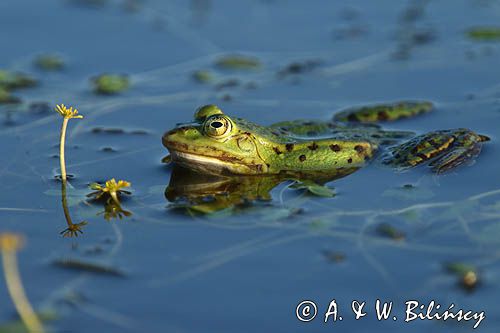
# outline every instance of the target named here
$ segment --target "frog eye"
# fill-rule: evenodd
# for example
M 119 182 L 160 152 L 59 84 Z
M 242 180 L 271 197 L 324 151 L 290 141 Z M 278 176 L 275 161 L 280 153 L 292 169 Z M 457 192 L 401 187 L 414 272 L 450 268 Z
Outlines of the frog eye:
M 224 136 L 230 133 L 232 128 L 232 124 L 228 117 L 222 116 L 213 116 L 208 118 L 205 122 L 203 127 L 205 133 L 209 136 L 219 138 Z

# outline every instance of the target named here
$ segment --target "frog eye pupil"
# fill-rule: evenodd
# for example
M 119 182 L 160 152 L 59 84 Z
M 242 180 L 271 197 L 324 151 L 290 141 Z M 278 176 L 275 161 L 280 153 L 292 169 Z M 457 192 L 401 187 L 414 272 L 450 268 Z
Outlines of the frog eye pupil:
M 216 121 L 215 121 L 211 123 L 211 126 L 214 128 L 219 128 L 223 126 L 222 122 Z

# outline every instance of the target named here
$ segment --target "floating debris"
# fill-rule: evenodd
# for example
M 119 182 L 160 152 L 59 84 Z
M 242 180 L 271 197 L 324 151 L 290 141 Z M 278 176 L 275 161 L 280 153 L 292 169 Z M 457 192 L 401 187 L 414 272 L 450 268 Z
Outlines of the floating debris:
M 129 79 L 127 75 L 119 74 L 103 74 L 98 76 L 91 79 L 93 86 L 94 92 L 98 94 L 105 95 L 112 95 L 120 93 L 128 89 L 130 84 Z
M 125 134 L 125 130 L 120 128 L 108 128 L 100 127 L 96 127 L 91 130 L 92 133 L 96 133 L 96 134 L 100 133 L 113 134 Z
M 200 83 L 204 83 L 204 84 L 212 82 L 214 80 L 214 76 L 211 71 L 205 70 L 198 70 L 194 72 L 193 72 L 192 76 L 194 80 Z
M 51 262 L 54 266 L 66 269 L 88 272 L 97 274 L 114 276 L 119 277 L 126 277 L 125 273 L 118 269 L 114 267 L 105 264 L 93 262 L 84 261 L 77 259 L 58 259 Z
M 321 252 L 323 255 L 329 262 L 338 263 L 345 261 L 346 257 L 345 253 L 341 252 L 328 250 L 325 250 Z
M 401 231 L 398 230 L 394 227 L 389 224 L 385 223 L 379 224 L 376 230 L 379 235 L 389 238 L 394 240 L 401 241 L 405 239 L 405 234 Z
M 215 89 L 218 90 L 222 90 L 228 88 L 232 88 L 236 87 L 240 85 L 240 80 L 234 78 L 230 78 L 222 81 L 216 84 Z
M 464 263 L 458 262 L 450 262 L 452 263 L 447 263 L 443 266 L 449 273 L 453 273 L 458 277 L 461 287 L 468 291 L 471 291 L 477 287 L 480 281 L 478 272 L 476 267 Z
M 138 129 L 126 130 L 122 128 L 110 127 L 102 127 L 98 126 L 100 127 L 95 127 L 90 130 L 91 133 L 96 134 L 102 134 L 121 135 L 125 134 L 140 135 L 147 135 L 150 133 L 147 131 L 142 129 Z
M 217 66 L 223 69 L 236 70 L 254 70 L 260 68 L 261 64 L 260 60 L 254 57 L 245 56 L 241 55 L 229 55 L 231 56 L 226 56 L 219 58 L 216 62 Z
M 115 148 L 107 146 L 103 147 L 100 150 L 100 151 L 108 153 L 113 153 L 118 151 Z
M 278 77 L 282 78 L 287 76 L 290 75 L 294 75 L 303 74 L 309 72 L 310 72 L 315 69 L 322 64 L 322 60 L 304 60 L 306 61 L 298 62 L 293 62 L 288 65 L 277 73 Z
M 477 28 L 472 28 L 467 31 L 466 33 L 467 37 L 474 40 L 481 41 L 500 41 L 500 27 L 475 27 Z
M 40 69 L 47 71 L 58 71 L 64 68 L 65 64 L 63 60 L 60 56 L 56 55 L 47 54 L 43 55 L 40 55 L 35 59 L 34 64 Z

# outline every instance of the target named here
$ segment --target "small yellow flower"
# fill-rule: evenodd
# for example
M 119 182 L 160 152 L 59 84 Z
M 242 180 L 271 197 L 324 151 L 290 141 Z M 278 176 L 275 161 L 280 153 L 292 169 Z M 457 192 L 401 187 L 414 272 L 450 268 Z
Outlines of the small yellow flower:
M 123 190 L 123 188 L 130 187 L 132 183 L 122 180 L 117 181 L 113 178 L 107 181 L 104 186 L 100 184 L 96 183 L 91 183 L 90 188 L 96 191 L 89 194 L 88 196 L 92 196 L 96 199 L 100 199 L 103 195 L 107 194 L 113 199 L 116 204 L 120 205 L 118 198 L 118 194 L 131 194 L 129 191 Z
M 83 116 L 82 115 L 78 115 L 78 110 L 75 108 L 74 110 L 72 106 L 68 108 L 63 104 L 59 105 L 56 105 L 55 111 L 59 113 L 62 117 L 66 119 L 79 118 L 83 118 Z
M 23 247 L 24 243 L 24 239 L 21 235 L 13 233 L 9 233 L 8 232 L 4 233 L 0 233 L 0 251 L 2 251 L 13 252 L 18 250 Z

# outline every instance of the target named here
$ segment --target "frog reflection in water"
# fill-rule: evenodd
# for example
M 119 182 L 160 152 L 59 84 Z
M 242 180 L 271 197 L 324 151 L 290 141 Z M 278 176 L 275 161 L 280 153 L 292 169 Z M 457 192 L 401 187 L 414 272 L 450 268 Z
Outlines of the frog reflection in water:
M 482 143 L 490 139 L 467 129 L 439 130 L 416 136 L 412 132 L 383 130 L 376 122 L 397 120 L 432 111 L 432 104 L 428 102 L 400 102 L 351 109 L 336 114 L 333 121 L 307 121 L 301 120 L 280 122 L 267 127 L 257 125 L 244 119 L 230 117 L 215 105 L 206 105 L 197 110 L 192 123 L 182 124 L 163 135 L 163 144 L 170 152 L 174 163 L 201 173 L 223 176 L 273 175 L 274 182 L 265 181 L 267 192 L 281 181 L 288 179 L 317 179 L 318 184 L 350 174 L 378 156 L 380 161 L 401 171 L 427 162 L 435 173 L 445 172 L 475 158 L 480 152 Z M 242 181 L 238 181 L 248 194 L 250 186 L 261 183 L 254 180 Z M 187 187 L 183 187 L 185 196 Z

